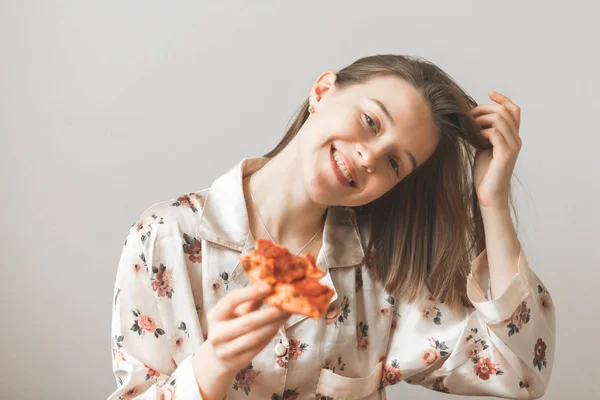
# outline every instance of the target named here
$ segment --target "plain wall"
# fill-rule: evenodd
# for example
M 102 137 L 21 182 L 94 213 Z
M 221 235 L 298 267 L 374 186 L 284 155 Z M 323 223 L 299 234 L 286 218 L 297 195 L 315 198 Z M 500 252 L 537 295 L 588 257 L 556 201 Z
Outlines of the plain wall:
M 558 323 L 556 361 L 546 399 L 599 398 L 598 345 L 599 216 L 599 106 L 598 2 L 503 1 L 401 2 L 331 1 L 164 2 L 148 1 L 0 1 L 0 258 L 1 344 L 0 398 L 15 399 L 103 399 L 117 388 L 111 369 L 110 324 L 112 295 L 117 263 L 128 228 L 148 205 L 204 188 L 244 157 L 260 156 L 277 144 L 292 116 L 321 72 L 339 69 L 361 57 L 381 53 L 417 54 L 439 65 L 459 82 L 479 103 L 493 103 L 486 93 L 493 89 L 513 99 L 522 108 L 521 135 L 523 142 L 516 169 L 521 184 L 514 182 L 519 213 L 519 236 L 534 270 L 547 285 L 555 303 Z M 448 396 L 404 383 L 388 389 L 389 398 L 442 399 Z

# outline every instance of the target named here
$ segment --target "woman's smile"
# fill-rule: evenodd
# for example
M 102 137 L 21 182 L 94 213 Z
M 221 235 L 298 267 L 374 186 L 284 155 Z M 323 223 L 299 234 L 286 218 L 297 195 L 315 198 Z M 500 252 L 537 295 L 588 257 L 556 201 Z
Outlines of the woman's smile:
M 347 187 L 356 187 L 356 173 L 353 168 L 347 157 L 332 146 L 331 145 L 330 157 L 330 161 L 335 175 L 338 181 L 343 185 Z

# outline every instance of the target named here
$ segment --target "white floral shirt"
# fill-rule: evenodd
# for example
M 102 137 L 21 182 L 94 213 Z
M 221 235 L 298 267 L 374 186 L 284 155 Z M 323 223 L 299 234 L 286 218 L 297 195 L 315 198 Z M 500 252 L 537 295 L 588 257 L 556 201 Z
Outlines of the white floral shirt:
M 489 301 L 489 276 L 485 250 L 472 261 L 472 270 L 466 280 L 467 293 L 475 308 L 451 309 L 444 304 L 431 302 L 426 291 L 412 304 L 399 302 L 371 279 L 362 261 L 368 233 L 358 225 L 353 209 L 344 207 L 330 207 L 326 216 L 322 245 L 316 264 L 327 273 L 321 281 L 336 291 L 326 315 L 320 320 L 293 314 L 271 343 L 238 373 L 228 392 L 228 399 L 386 399 L 385 387 L 404 382 L 451 394 L 495 396 L 509 398 L 538 398 L 546 391 L 553 364 L 555 340 L 555 316 L 553 303 L 546 287 L 530 268 L 522 248 L 519 256 L 518 273 L 498 298 Z M 119 261 L 113 301 L 112 342 L 113 369 L 118 388 L 109 399 L 201 399 L 190 358 L 207 337 L 206 312 L 229 291 L 246 286 L 249 282 L 239 262 L 240 255 L 252 252 L 255 243 L 249 228 L 241 179 L 264 165 L 267 158 L 245 158 L 215 181 L 209 188 L 150 206 L 130 228 Z

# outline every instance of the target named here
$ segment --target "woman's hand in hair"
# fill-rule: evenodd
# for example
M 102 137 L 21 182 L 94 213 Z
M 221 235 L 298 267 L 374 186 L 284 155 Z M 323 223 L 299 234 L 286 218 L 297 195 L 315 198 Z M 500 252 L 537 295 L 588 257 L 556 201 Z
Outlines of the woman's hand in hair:
M 481 128 L 482 135 L 490 141 L 493 148 L 477 151 L 474 166 L 474 184 L 481 208 L 503 208 L 508 209 L 508 205 L 511 178 L 522 143 L 519 133 L 520 121 L 520 107 L 504 95 L 490 90 L 489 97 L 498 104 L 482 104 L 471 109 L 471 113 Z

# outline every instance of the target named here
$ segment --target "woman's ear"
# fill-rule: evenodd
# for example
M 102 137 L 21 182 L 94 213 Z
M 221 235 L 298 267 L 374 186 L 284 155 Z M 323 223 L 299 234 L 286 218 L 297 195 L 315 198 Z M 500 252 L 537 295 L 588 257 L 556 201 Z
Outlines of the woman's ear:
M 333 71 L 328 71 L 323 73 L 319 76 L 311 89 L 309 96 L 309 101 L 312 105 L 314 111 L 318 107 L 318 103 L 322 100 L 325 95 L 332 93 L 335 89 L 335 83 L 337 79 L 337 75 Z

